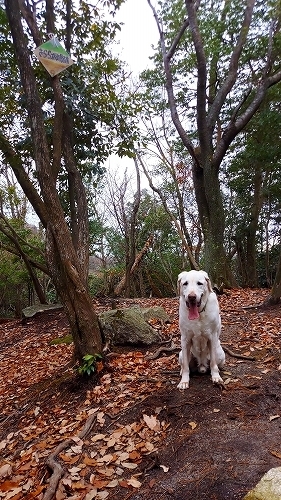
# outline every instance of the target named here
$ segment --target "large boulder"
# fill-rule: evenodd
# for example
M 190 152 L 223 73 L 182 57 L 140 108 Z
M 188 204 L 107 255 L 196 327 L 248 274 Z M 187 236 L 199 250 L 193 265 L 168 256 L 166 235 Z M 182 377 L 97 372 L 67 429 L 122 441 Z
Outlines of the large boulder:
M 260 481 L 256 486 L 256 487 L 247 493 L 243 500 L 281 500 L 281 467 L 271 469 L 264 475 Z
M 128 344 L 133 345 L 150 345 L 160 340 L 160 334 L 147 323 L 147 320 L 154 318 L 164 321 L 168 321 L 169 319 L 163 308 L 156 308 L 142 309 L 138 307 L 132 307 L 134 308 L 122 309 L 116 309 L 100 313 L 98 317 L 99 319 L 101 329 L 104 336 L 105 340 L 115 345 L 124 345 Z M 152 309 L 158 309 L 154 311 L 154 313 Z M 163 309 L 160 313 L 159 309 Z

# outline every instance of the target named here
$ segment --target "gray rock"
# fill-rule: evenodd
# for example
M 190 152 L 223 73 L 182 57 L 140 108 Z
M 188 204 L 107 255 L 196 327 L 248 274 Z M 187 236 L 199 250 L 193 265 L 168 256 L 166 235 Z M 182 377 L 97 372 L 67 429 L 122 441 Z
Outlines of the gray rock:
M 22 314 L 24 318 L 29 318 L 33 317 L 37 314 L 47 311 L 50 311 L 59 309 L 63 309 L 63 308 L 62 304 L 38 304 L 31 306 L 27 307 L 22 310 Z
M 164 322 L 170 322 L 170 319 L 163 307 L 159 306 L 156 306 L 152 307 L 144 308 L 140 309 L 144 317 L 145 321 L 148 321 L 153 318 L 158 319 Z
M 119 345 L 125 345 L 129 344 L 134 345 L 150 345 L 158 341 L 159 341 L 159 333 L 150 326 L 145 320 L 143 310 L 139 308 L 132 308 L 128 309 L 116 309 L 100 313 L 98 317 L 102 331 L 106 341 L 110 341 L 112 344 Z
M 260 481 L 256 486 L 256 487 L 247 493 L 243 500 L 281 500 L 281 467 L 271 469 L 264 475 Z

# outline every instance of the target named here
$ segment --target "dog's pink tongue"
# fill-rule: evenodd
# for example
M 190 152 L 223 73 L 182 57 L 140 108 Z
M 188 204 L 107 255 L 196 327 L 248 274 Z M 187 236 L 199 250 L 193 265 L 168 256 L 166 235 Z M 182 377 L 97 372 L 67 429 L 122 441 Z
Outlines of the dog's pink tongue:
M 199 314 L 197 305 L 195 304 L 191 304 L 189 305 L 188 314 L 188 319 L 191 320 L 197 319 L 199 318 Z

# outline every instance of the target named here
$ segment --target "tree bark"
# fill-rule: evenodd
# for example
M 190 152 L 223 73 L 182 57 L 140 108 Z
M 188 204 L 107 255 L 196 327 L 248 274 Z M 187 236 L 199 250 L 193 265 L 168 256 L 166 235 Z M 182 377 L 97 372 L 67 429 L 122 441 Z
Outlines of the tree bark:
M 266 302 L 267 304 L 271 305 L 275 305 L 280 303 L 281 295 L 281 244 L 280 246 L 280 250 L 279 259 L 274 282 L 271 292 L 271 293 Z

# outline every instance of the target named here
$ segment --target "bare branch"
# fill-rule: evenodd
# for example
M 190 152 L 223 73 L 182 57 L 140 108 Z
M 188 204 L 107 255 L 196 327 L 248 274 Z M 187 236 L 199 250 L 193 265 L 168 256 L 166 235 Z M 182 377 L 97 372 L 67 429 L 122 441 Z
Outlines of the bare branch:
M 174 224 L 177 230 L 182 242 L 184 248 L 186 249 L 188 257 L 194 269 L 199 269 L 199 267 L 193 256 L 192 251 L 190 247 L 187 242 L 179 223 L 176 218 L 169 209 L 166 201 L 160 189 L 157 188 L 153 183 L 151 177 L 148 172 L 140 155 L 136 155 L 148 180 L 150 188 L 156 193 L 157 193 L 161 201 L 166 212 L 169 216 L 171 220 Z

